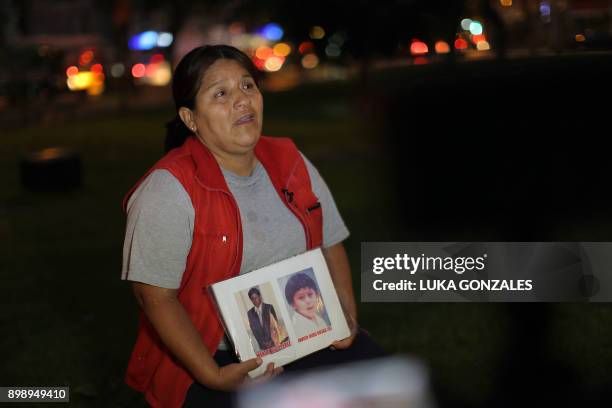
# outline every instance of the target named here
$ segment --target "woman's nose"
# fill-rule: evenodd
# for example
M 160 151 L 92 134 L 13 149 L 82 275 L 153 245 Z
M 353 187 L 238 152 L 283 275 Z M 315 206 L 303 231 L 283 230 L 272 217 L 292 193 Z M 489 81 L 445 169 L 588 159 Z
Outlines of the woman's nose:
M 236 97 L 235 101 L 234 102 L 234 107 L 237 109 L 241 109 L 249 105 L 250 101 L 249 97 L 242 92 L 239 92 Z

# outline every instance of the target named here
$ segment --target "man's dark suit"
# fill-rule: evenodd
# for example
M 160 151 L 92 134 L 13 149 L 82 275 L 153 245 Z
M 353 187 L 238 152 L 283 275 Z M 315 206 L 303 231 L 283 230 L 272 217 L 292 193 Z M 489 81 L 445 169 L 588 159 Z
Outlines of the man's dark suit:
M 249 324 L 252 332 L 258 343 L 261 350 L 264 350 L 274 346 L 274 343 L 271 337 L 270 324 L 270 314 L 277 318 L 274 308 L 271 304 L 262 303 L 262 315 L 263 325 L 261 323 L 255 307 L 251 308 L 248 312 Z

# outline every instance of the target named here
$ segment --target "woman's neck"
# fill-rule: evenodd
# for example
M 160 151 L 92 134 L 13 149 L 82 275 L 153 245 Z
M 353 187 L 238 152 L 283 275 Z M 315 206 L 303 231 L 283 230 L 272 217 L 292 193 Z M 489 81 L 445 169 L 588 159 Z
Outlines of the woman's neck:
M 230 154 L 213 148 L 200 138 L 198 137 L 201 143 L 205 145 L 211 153 L 219 165 L 226 170 L 243 177 L 251 175 L 257 163 L 257 160 L 253 150 L 250 150 L 243 154 Z
M 237 175 L 245 177 L 251 175 L 257 163 L 257 159 L 253 153 L 244 157 L 237 157 L 233 156 L 221 157 L 213 153 L 213 154 L 220 166 L 229 171 Z

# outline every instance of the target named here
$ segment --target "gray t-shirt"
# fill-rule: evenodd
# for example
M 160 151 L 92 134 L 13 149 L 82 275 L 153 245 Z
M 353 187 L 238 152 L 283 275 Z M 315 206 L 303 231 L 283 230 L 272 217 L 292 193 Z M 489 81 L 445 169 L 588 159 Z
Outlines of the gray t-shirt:
M 147 177 L 128 200 L 128 214 L 123 253 L 122 279 L 141 282 L 166 288 L 175 289 L 179 287 L 191 245 L 194 226 L 194 209 L 188 194 L 178 180 L 168 170 L 156 170 Z M 222 168 L 223 175 L 239 207 L 243 232 L 243 255 L 240 273 L 245 273 L 306 251 L 306 241 L 302 225 L 281 200 L 263 166 L 258 162 L 252 174 L 245 177 L 234 174 Z M 323 218 L 323 247 L 329 247 L 347 238 L 349 233 L 339 213 L 328 187 L 314 166 L 304 157 L 314 193 L 321 203 Z

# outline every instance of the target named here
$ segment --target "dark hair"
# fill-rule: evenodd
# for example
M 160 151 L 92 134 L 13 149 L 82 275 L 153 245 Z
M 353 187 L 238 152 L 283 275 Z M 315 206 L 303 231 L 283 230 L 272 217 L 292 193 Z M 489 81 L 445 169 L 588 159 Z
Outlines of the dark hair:
M 312 278 L 305 273 L 300 272 L 292 276 L 287 282 L 285 288 L 285 296 L 287 300 L 288 304 L 292 305 L 295 293 L 304 288 L 310 288 L 319 294 L 318 288 L 316 284 Z
M 250 299 L 252 295 L 255 294 L 257 294 L 261 299 L 261 294 L 258 288 L 256 287 L 252 287 L 248 292 L 248 296 Z
M 193 49 L 181 59 L 174 72 L 172 86 L 173 97 L 177 114 L 166 126 L 165 152 L 181 146 L 192 133 L 184 124 L 178 114 L 180 107 L 186 107 L 192 110 L 195 106 L 195 98 L 201 85 L 201 81 L 206 71 L 219 59 L 226 59 L 235 61 L 248 71 L 258 87 L 258 76 L 259 72 L 248 55 L 236 48 L 228 45 L 205 45 Z

